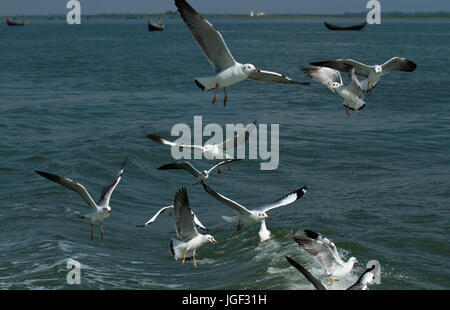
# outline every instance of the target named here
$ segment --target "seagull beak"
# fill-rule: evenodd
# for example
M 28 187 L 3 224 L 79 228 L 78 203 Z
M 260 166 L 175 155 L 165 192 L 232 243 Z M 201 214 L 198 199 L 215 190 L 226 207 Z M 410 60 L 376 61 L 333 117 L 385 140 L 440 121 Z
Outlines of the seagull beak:
M 216 246 L 217 242 L 216 240 L 212 240 L 211 242 L 214 246 L 215 244 Z
M 255 68 L 254 71 L 255 72 L 260 72 L 260 69 Z
M 356 260 L 355 262 L 356 264 L 360 262 Z
M 271 220 L 271 218 L 272 217 L 269 216 L 265 217 L 265 219 Z

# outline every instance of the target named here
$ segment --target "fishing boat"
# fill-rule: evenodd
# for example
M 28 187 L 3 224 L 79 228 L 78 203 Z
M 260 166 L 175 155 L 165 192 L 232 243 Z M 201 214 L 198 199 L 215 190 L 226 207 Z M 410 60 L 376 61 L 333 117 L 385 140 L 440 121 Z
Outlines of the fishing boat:
M 325 25 L 328 29 L 333 30 L 360 30 L 368 23 L 366 22 L 350 26 L 345 26 L 337 25 L 326 22 L 324 22 Z
M 164 25 L 162 21 L 161 20 L 156 23 L 151 23 L 151 21 L 148 22 L 148 30 L 151 31 L 162 31 L 164 29 Z
M 12 26 L 24 26 L 27 22 L 27 20 L 25 19 L 23 19 L 17 22 L 12 20 L 13 19 L 7 18 L 6 21 L 7 25 Z

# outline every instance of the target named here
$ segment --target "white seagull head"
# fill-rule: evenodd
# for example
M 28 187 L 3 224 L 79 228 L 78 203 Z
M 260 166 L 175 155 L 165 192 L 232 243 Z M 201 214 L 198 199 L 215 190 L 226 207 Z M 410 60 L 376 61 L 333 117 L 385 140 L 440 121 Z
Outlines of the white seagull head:
M 271 218 L 272 217 L 268 216 L 266 212 L 259 212 L 255 215 L 262 221 L 268 219 L 270 220 Z
M 357 259 L 355 257 L 351 257 L 348 261 L 352 263 L 352 264 L 359 263 Z
M 207 241 L 213 244 L 214 245 L 218 244 L 217 243 L 217 239 L 216 241 L 213 236 L 209 234 L 205 235 L 204 235 Z
M 209 152 L 213 151 L 214 147 L 214 146 L 210 144 L 206 144 L 205 146 L 204 144 L 203 151 L 205 152 Z
M 111 207 L 109 206 L 105 206 L 107 207 L 103 207 L 102 210 L 103 213 L 107 213 L 110 214 L 111 212 Z
M 256 68 L 253 64 L 247 63 L 248 64 L 244 64 L 242 67 L 243 72 L 247 74 L 248 75 L 252 73 L 253 72 L 260 72 L 260 70 Z
M 341 84 L 337 82 L 334 82 L 330 84 L 328 88 L 332 91 L 337 91 L 335 90 L 341 86 Z
M 382 73 L 382 66 L 378 65 L 375 65 L 375 73 L 378 75 Z

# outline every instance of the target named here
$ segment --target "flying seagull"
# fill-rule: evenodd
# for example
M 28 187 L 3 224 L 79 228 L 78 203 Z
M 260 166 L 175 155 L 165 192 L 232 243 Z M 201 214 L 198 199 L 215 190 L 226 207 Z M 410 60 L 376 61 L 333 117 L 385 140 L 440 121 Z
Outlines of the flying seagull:
M 373 91 L 381 77 L 386 74 L 395 71 L 411 72 L 415 70 L 417 66 L 414 62 L 402 57 L 394 57 L 381 65 L 367 65 L 352 59 L 340 59 L 316 62 L 312 62 L 311 65 L 316 66 L 321 66 L 328 67 L 343 72 L 350 72 L 352 68 L 355 68 L 355 74 L 361 76 L 368 78 L 362 82 L 364 90 L 367 93 Z
M 219 144 L 205 144 L 204 146 L 198 145 L 194 145 L 180 144 L 163 139 L 156 135 L 152 134 L 148 134 L 147 137 L 152 140 L 161 144 L 166 145 L 173 147 L 187 148 L 200 150 L 204 154 L 206 159 L 216 160 L 216 164 L 220 160 L 224 159 L 228 162 L 230 160 L 234 157 L 228 153 L 230 152 L 234 152 L 238 145 L 245 143 L 248 139 L 251 133 L 256 127 L 256 121 L 255 121 L 247 126 L 243 132 Z M 228 166 L 230 171 L 231 171 L 231 167 Z
M 379 268 L 379 263 L 375 261 L 375 263 L 365 270 L 363 273 L 353 285 L 347 288 L 347 290 L 368 290 L 368 285 L 372 283 Z M 318 290 L 329 290 L 323 283 L 323 282 L 290 257 L 286 256 L 285 257 L 292 266 L 293 266 L 304 275 L 311 284 Z
M 347 262 L 343 262 L 338 253 L 336 247 L 332 241 L 322 235 L 309 230 L 305 230 L 306 236 L 294 236 L 293 240 L 299 244 L 302 248 L 314 256 L 325 268 L 332 285 L 333 283 L 333 277 L 341 278 L 348 274 L 352 270 L 354 263 L 358 263 L 355 257 L 351 257 Z
M 254 65 L 249 63 L 243 64 L 238 62 L 234 59 L 220 33 L 209 21 L 204 18 L 184 0 L 175 0 L 175 4 L 183 20 L 186 24 L 208 60 L 211 64 L 215 72 L 214 76 L 199 78 L 194 78 L 195 84 L 204 91 L 216 90 L 212 102 L 214 105 L 216 98 L 218 88 L 223 88 L 225 93 L 224 106 L 226 105 L 227 97 L 226 87 L 233 85 L 248 78 L 258 81 L 293 84 L 310 84 L 308 83 L 299 83 L 279 73 L 257 69 Z
M 302 68 L 302 71 L 314 80 L 327 86 L 331 91 L 335 93 L 344 100 L 343 104 L 346 109 L 347 116 L 349 114 L 348 110 L 356 110 L 358 114 L 367 104 L 363 101 L 364 96 L 364 92 L 361 84 L 355 74 L 355 70 L 354 69 L 350 71 L 352 82 L 348 85 L 344 85 L 342 79 L 341 74 L 337 70 L 326 67 L 312 67 L 311 66 Z
M 158 216 L 166 211 L 166 210 L 171 209 L 171 216 L 173 209 L 173 205 L 168 206 L 164 207 L 157 211 L 153 217 L 143 224 L 139 225 L 135 225 L 138 227 L 144 227 L 149 225 L 155 221 Z M 195 225 L 200 228 L 204 230 L 208 230 L 199 220 L 194 213 L 193 211 L 192 213 L 192 217 L 193 215 Z
M 264 241 L 270 238 L 270 231 L 267 230 L 265 222 L 266 219 L 272 219 L 267 214 L 267 212 L 273 209 L 293 203 L 305 194 L 307 189 L 305 185 L 297 190 L 284 196 L 273 202 L 254 209 L 250 210 L 228 198 L 216 192 L 204 183 L 202 184 L 207 193 L 213 197 L 218 201 L 234 210 L 239 215 L 232 217 L 223 216 L 224 220 L 228 222 L 237 222 L 237 230 L 241 230 L 244 224 L 253 224 L 260 223 L 261 227 L 259 233 L 260 241 Z
M 111 215 L 111 208 L 109 204 L 111 195 L 118 184 L 121 180 L 128 157 L 124 161 L 121 168 L 112 183 L 105 187 L 104 188 L 96 204 L 84 186 L 68 178 L 41 171 L 34 171 L 38 174 L 75 192 L 91 207 L 92 211 L 79 217 L 81 218 L 91 220 L 91 241 L 93 238 L 93 226 L 96 221 L 99 221 L 101 230 L 101 237 L 104 238 L 103 221 Z
M 204 235 L 197 232 L 193 218 L 193 214 L 190 207 L 188 198 L 186 188 L 182 187 L 175 195 L 173 206 L 175 219 L 175 225 L 177 236 L 182 240 L 171 239 L 169 246 L 172 256 L 177 260 L 182 259 L 182 265 L 185 262 L 188 252 L 192 251 L 192 257 L 194 261 L 194 267 L 197 268 L 196 260 L 195 259 L 196 249 L 209 242 L 215 245 L 217 242 L 211 234 Z
M 241 159 L 234 159 L 236 160 L 222 161 L 212 167 L 208 170 L 206 170 L 200 171 L 193 166 L 193 165 L 188 162 L 185 161 L 177 162 L 166 164 L 157 169 L 161 170 L 180 169 L 185 170 L 194 176 L 198 180 L 193 185 L 204 182 L 208 178 L 210 173 L 216 168 L 218 168 L 218 172 L 220 175 L 220 166 L 234 161 L 238 161 Z M 229 167 L 228 165 L 229 169 L 231 169 L 230 165 Z

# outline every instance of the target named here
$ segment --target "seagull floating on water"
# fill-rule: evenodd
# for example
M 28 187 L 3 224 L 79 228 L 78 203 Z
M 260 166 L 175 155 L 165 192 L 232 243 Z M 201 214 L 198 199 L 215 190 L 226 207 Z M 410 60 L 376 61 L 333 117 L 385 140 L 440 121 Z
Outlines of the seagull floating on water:
M 223 88 L 225 93 L 224 106 L 226 105 L 227 97 L 226 88 L 248 78 L 258 81 L 293 84 L 310 84 L 308 83 L 299 83 L 279 73 L 257 69 L 254 65 L 249 63 L 243 64 L 238 62 L 234 59 L 220 33 L 209 21 L 204 18 L 184 0 L 175 0 L 175 4 L 183 20 L 192 33 L 192 34 L 215 71 L 215 75 L 210 77 L 194 78 L 195 84 L 204 91 L 216 90 L 212 102 L 214 105 L 216 98 L 218 88 Z
M 161 170 L 180 169 L 185 170 L 194 176 L 197 180 L 194 184 L 194 185 L 206 181 L 212 171 L 216 168 L 218 168 L 218 174 L 220 174 L 220 166 L 234 161 L 238 161 L 241 159 L 237 159 L 233 160 L 228 160 L 222 161 L 212 167 L 208 170 L 206 170 L 200 171 L 193 166 L 193 165 L 188 162 L 184 161 L 172 163 L 167 164 L 160 167 L 157 169 Z M 231 166 L 228 166 L 230 170 L 231 170 Z
M 309 230 L 305 230 L 306 236 L 294 236 L 293 240 L 299 244 L 302 248 L 314 256 L 325 268 L 332 285 L 333 283 L 333 277 L 341 278 L 350 273 L 353 267 L 354 263 L 359 263 L 355 257 L 351 257 L 347 262 L 343 262 L 338 253 L 335 244 L 327 238 L 322 235 Z
M 364 96 L 364 92 L 361 84 L 355 74 L 355 70 L 353 68 L 350 72 L 352 81 L 349 85 L 344 85 L 342 79 L 341 74 L 337 70 L 326 67 L 305 67 L 301 69 L 310 77 L 314 80 L 327 86 L 331 91 L 335 93 L 344 100 L 343 104 L 346 109 L 347 116 L 349 114 L 348 110 L 356 110 L 358 114 L 367 104 L 363 101 Z
M 307 189 L 305 185 L 297 190 L 284 196 L 273 202 L 254 209 L 250 210 L 228 198 L 216 192 L 204 183 L 202 184 L 207 193 L 213 197 L 218 201 L 234 210 L 239 215 L 232 217 L 222 216 L 228 222 L 237 222 L 237 230 L 241 230 L 244 224 L 253 224 L 260 223 L 261 227 L 259 233 L 260 241 L 264 241 L 270 238 L 271 235 L 269 230 L 267 230 L 265 222 L 266 219 L 272 219 L 267 214 L 267 212 L 273 209 L 290 204 L 301 198 Z
M 84 186 L 68 178 L 41 171 L 34 171 L 38 174 L 71 190 L 74 191 L 91 207 L 92 211 L 84 215 L 80 216 L 80 218 L 91 220 L 91 241 L 93 238 L 93 226 L 96 221 L 100 221 L 101 237 L 104 238 L 103 221 L 111 215 L 111 208 L 109 204 L 111 195 L 118 184 L 121 180 L 128 157 L 124 161 L 121 168 L 113 182 L 104 188 L 97 203 L 92 198 Z
M 198 232 L 195 226 L 193 214 L 190 207 L 188 198 L 186 188 L 182 187 L 175 195 L 173 206 L 175 219 L 175 225 L 177 236 L 182 240 L 171 239 L 169 246 L 172 256 L 177 260 L 181 259 L 183 264 L 187 258 L 186 255 L 192 250 L 192 257 L 194 261 L 194 267 L 197 268 L 195 256 L 197 249 L 208 242 L 209 242 L 215 245 L 218 243 L 211 234 L 204 235 L 199 233 Z
M 380 269 L 379 262 L 373 261 L 374 263 L 364 271 L 355 283 L 351 286 L 346 289 L 349 290 L 368 290 L 368 285 L 372 284 L 374 280 L 377 273 Z M 311 284 L 318 290 L 328 290 L 327 286 L 323 282 L 294 260 L 286 255 L 285 257 L 292 266 L 293 266 L 304 275 Z
M 162 208 L 156 212 L 154 216 L 145 223 L 140 225 L 135 225 L 138 227 L 145 227 L 149 225 L 155 221 L 158 216 L 166 211 L 166 210 L 171 209 L 171 216 L 173 209 L 173 205 L 171 205 Z M 197 227 L 207 231 L 208 229 L 202 224 L 193 211 L 192 212 L 193 220 Z
M 353 67 L 355 70 L 355 74 L 361 76 L 368 78 L 360 83 L 363 85 L 364 92 L 368 93 L 373 91 L 381 77 L 386 74 L 395 71 L 411 72 L 415 70 L 417 66 L 414 62 L 402 57 L 394 57 L 381 65 L 369 65 L 350 59 L 340 59 L 314 62 L 310 65 L 327 67 L 344 72 L 350 72 Z
M 237 147 L 239 145 L 245 143 L 248 139 L 251 133 L 256 127 L 256 121 L 247 126 L 243 132 L 219 144 L 205 144 L 204 146 L 198 145 L 194 145 L 180 144 L 163 139 L 156 135 L 152 134 L 148 134 L 147 137 L 155 142 L 173 147 L 187 148 L 200 150 L 204 154 L 206 159 L 215 160 L 218 164 L 217 160 L 221 160 L 225 159 L 227 161 L 233 159 L 233 156 L 228 153 L 233 152 Z M 228 166 L 230 171 L 231 167 Z

